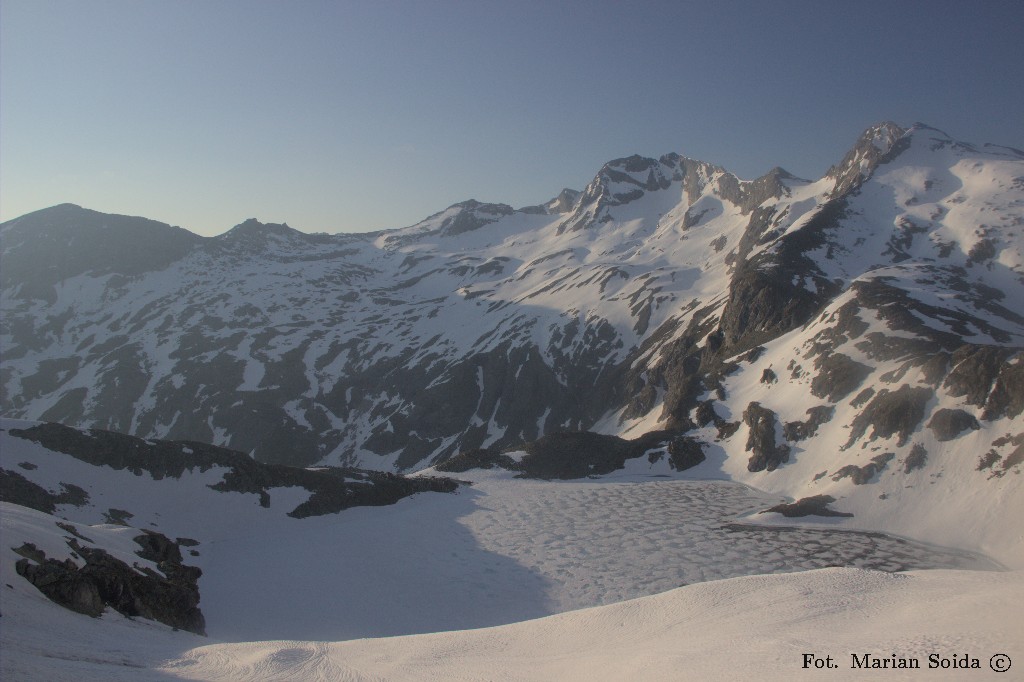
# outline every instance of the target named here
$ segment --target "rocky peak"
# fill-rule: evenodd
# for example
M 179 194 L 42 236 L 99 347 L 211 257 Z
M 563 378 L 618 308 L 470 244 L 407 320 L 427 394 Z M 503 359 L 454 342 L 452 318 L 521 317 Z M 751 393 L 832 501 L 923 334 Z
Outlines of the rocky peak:
M 543 205 L 546 213 L 551 214 L 567 213 L 571 212 L 582 193 L 581 191 L 565 188 L 557 196 Z
M 440 234 L 444 236 L 453 236 L 478 229 L 483 226 L 496 221 L 502 217 L 514 213 L 514 208 L 505 204 L 484 203 L 471 199 L 451 206 L 443 213 L 449 214 L 443 220 L 440 226 Z
M 606 212 L 608 207 L 627 204 L 640 198 L 647 192 L 667 189 L 672 183 L 682 179 L 680 164 L 682 157 L 676 154 L 668 154 L 656 159 L 635 155 L 607 162 L 585 189 L 575 204 L 572 214 L 559 228 L 559 232 L 585 229 L 610 219 Z
M 897 143 L 909 132 L 889 120 L 871 127 L 866 130 L 838 165 L 831 167 L 825 176 L 836 180 L 831 196 L 840 196 L 857 187 L 869 178 L 879 164 L 894 153 L 898 153 Z
M 249 218 L 226 232 L 214 238 L 209 245 L 216 250 L 225 249 L 238 255 L 265 253 L 283 248 L 287 249 L 300 247 L 311 241 L 311 236 L 292 228 L 285 223 L 263 223 L 255 218 Z
M 237 238 L 264 237 L 271 235 L 289 236 L 303 234 L 284 223 L 279 224 L 271 223 L 263 223 L 255 218 L 250 218 L 237 225 L 227 232 L 220 236 L 220 238 Z
M 769 199 L 776 199 L 789 194 L 789 188 L 786 181 L 806 182 L 779 167 L 775 167 L 764 175 L 752 181 L 741 181 L 732 173 L 722 172 L 718 178 L 717 193 L 724 199 L 740 207 L 743 214 L 748 214 Z

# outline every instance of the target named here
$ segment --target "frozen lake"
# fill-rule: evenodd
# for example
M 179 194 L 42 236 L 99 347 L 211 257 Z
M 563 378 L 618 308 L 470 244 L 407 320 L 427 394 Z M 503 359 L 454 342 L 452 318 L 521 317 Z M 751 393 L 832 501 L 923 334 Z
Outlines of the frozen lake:
M 879 534 L 812 528 L 750 527 L 742 524 L 746 517 L 781 500 L 729 481 L 649 480 L 529 481 L 484 473 L 456 495 L 418 495 L 390 507 L 349 509 L 336 516 L 297 521 L 287 519 L 253 531 L 253 535 L 223 538 L 200 547 L 202 604 L 211 637 L 231 641 L 271 639 L 335 640 L 422 633 L 493 626 L 660 593 L 685 585 L 740 576 L 793 572 L 835 566 L 897 571 L 932 568 L 987 569 L 996 566 L 982 557 Z

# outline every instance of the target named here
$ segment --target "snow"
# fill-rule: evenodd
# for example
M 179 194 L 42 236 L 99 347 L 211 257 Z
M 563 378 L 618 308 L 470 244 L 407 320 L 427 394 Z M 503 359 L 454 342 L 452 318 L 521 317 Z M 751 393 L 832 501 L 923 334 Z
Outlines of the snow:
M 390 507 L 350 509 L 337 516 L 306 519 L 270 518 L 197 546 L 201 556 L 186 559 L 203 567 L 202 602 L 210 637 L 206 639 L 109 612 L 96 621 L 53 605 L 13 572 L 14 552 L 0 553 L 2 613 L 0 677 L 25 680 L 132 679 L 258 680 L 413 679 L 790 679 L 802 671 L 803 653 L 832 656 L 843 665 L 830 679 L 855 679 L 848 662 L 851 653 L 926 657 L 931 652 L 980 656 L 1020 651 L 1019 605 L 1024 595 L 1024 571 L 918 570 L 896 574 L 856 568 L 808 568 L 793 563 L 808 543 L 769 531 L 735 543 L 716 538 L 716 527 L 771 500 L 769 496 L 732 483 L 653 479 L 649 475 L 621 472 L 607 480 L 553 483 L 515 480 L 505 473 L 474 472 L 474 485 L 457 495 L 421 494 Z M 4 545 L 30 539 L 59 557 L 62 542 L 49 515 L 5 504 L 2 509 Z M 80 532 L 132 560 L 128 528 L 78 525 Z M 835 536 L 835 551 L 846 551 L 858 541 L 854 534 Z M 775 561 L 784 575 L 757 574 Z M 911 553 L 927 558 L 932 548 L 912 546 Z M 871 552 L 888 552 L 872 537 Z M 203 538 L 203 528 L 191 528 L 191 536 Z
M 910 656 L 971 654 L 986 668 L 992 653 L 1024 654 L 1019 612 L 1024 594 L 1024 494 L 1019 466 L 1000 478 L 978 469 L 978 458 L 1021 430 L 1019 417 L 996 420 L 946 443 L 920 425 L 907 444 L 864 438 L 846 449 L 851 423 L 858 413 L 849 396 L 835 402 L 809 397 L 813 360 L 807 352 L 841 306 L 855 300 L 849 285 L 885 277 L 921 302 L 952 311 L 962 308 L 1020 342 L 1020 284 L 1024 261 L 1018 160 L 943 143 L 919 129 L 909 147 L 848 198 L 841 229 L 812 257 L 825 276 L 847 288 L 818 319 L 766 343 L 762 354 L 724 377 L 718 415 L 735 422 L 752 400 L 778 414 L 777 430 L 815 405 L 834 406 L 836 415 L 811 438 L 793 443 L 789 462 L 772 472 L 748 472 L 745 427 L 723 440 L 713 426 L 690 433 L 705 440 L 707 461 L 681 475 L 658 448 L 601 479 L 570 482 L 517 481 L 509 472 L 467 472 L 474 484 L 453 495 L 420 494 L 389 507 L 350 509 L 338 515 L 298 520 L 285 515 L 310 494 L 301 488 L 272 489 L 269 509 L 251 495 L 210 491 L 224 471 L 189 472 L 176 481 L 101 469 L 0 433 L 3 465 L 54 492 L 71 482 L 90 492 L 89 505 L 57 509 L 100 545 L 135 561 L 130 534 L 144 527 L 201 542 L 186 560 L 204 569 L 201 586 L 209 640 L 108 613 L 96 621 L 58 608 L 15 574 L 12 547 L 30 540 L 59 558 L 70 554 L 53 516 L 3 505 L 0 551 L 0 676 L 4 679 L 791 679 L 804 675 L 803 654 L 834 657 L 841 666 L 828 679 L 864 679 L 849 667 L 851 653 Z M 622 205 L 585 208 L 613 221 L 560 233 L 567 216 L 514 213 L 471 232 L 448 237 L 438 231 L 457 205 L 409 228 L 362 240 L 311 247 L 271 235 L 271 245 L 216 260 L 201 250 L 163 271 L 139 276 L 132 288 L 85 274 L 61 284 L 55 303 L 15 310 L 46 342 L 5 363 L 9 394 L 25 401 L 4 414 L 38 418 L 70 389 L 87 388 L 95 401 L 107 360 L 96 342 L 123 337 L 151 378 L 130 419 L 137 426 L 158 406 L 159 376 L 178 392 L 197 395 L 196 409 L 221 444 L 233 436 L 206 415 L 214 388 L 183 349 L 184 329 L 202 330 L 204 362 L 225 354 L 238 359 L 239 391 L 255 391 L 297 349 L 308 385 L 279 401 L 300 424 L 329 424 L 342 435 L 328 458 L 389 469 L 401 451 L 379 456 L 361 447 L 373 430 L 410 406 L 384 382 L 354 389 L 349 378 L 395 359 L 420 364 L 440 386 L 452 361 L 526 338 L 567 385 L 557 363 L 589 362 L 603 372 L 646 343 L 636 366 L 655 369 L 663 350 L 683 333 L 697 308 L 722 311 L 734 255 L 751 217 L 713 191 L 722 171 L 705 169 L 693 202 L 677 182 Z M 797 184 L 778 203 L 773 231 L 792 235 L 821 213 L 835 178 Z M 1007 319 L 931 287 L 929 267 L 965 272 L 966 289 L 979 283 L 1004 291 Z M 652 409 L 625 422 L 614 408 L 589 428 L 629 437 L 661 426 L 665 389 L 657 385 Z M 786 518 L 758 512 L 781 501 L 828 494 L 848 517 Z M 902 361 L 875 361 L 850 338 L 834 349 L 874 368 L 864 387 L 924 386 L 917 367 L 891 385 L 881 379 Z M 58 392 L 27 391 L 47 359 L 82 358 Z M 571 321 L 615 326 L 617 344 L 555 343 Z M 838 468 L 890 452 L 895 458 L 865 486 L 833 478 Z M 483 415 L 486 373 L 477 369 L 478 410 L 466 423 L 487 426 L 486 444 L 501 437 L 500 406 Z M 982 410 L 939 388 L 925 411 L 956 407 L 980 418 Z M 869 333 L 911 337 L 863 306 L 859 314 Z M 102 525 L 110 508 L 130 510 L 132 529 Z M 914 444 L 928 451 L 927 465 L 907 472 L 902 464 Z M 985 263 L 970 262 L 971 249 L 987 238 L 998 255 Z M 974 324 L 965 342 L 1000 342 Z M 634 328 L 644 300 L 652 303 L 646 332 Z M 626 191 L 634 186 L 597 179 L 593 190 Z M 345 401 L 328 409 L 317 402 L 337 388 Z M 896 240 L 911 258 L 899 263 L 886 254 Z M 928 679 L 962 679 L 962 672 L 927 671 Z M 919 316 L 923 325 L 946 331 L 946 322 Z M 759 381 L 769 367 L 781 378 L 776 384 Z M 877 129 L 873 143 L 888 145 L 887 129 Z M 752 251 L 771 253 L 777 242 L 768 239 Z M 444 433 L 441 448 L 454 444 L 460 434 Z M 509 260 L 483 268 L 496 253 Z

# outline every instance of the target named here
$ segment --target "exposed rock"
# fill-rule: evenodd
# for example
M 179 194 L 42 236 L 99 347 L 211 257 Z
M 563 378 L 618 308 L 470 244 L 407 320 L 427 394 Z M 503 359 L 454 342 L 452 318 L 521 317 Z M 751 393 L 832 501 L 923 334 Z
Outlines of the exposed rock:
M 976 430 L 981 428 L 976 418 L 965 410 L 944 408 L 936 411 L 927 425 L 933 432 L 938 441 L 946 441 L 953 440 L 969 429 Z
M 819 426 L 830 421 L 834 415 L 835 409 L 833 406 L 823 406 L 810 407 L 805 413 L 809 415 L 807 420 L 803 422 L 789 422 L 784 425 L 783 431 L 785 439 L 791 442 L 795 442 L 809 438 L 815 435 Z
M 25 578 L 51 600 L 71 610 L 97 618 L 105 610 L 105 605 L 96 582 L 80 572 L 77 565 L 70 559 L 60 561 L 49 559 L 31 543 L 27 543 L 21 547 L 13 550 L 20 554 L 33 556 L 34 563 L 27 558 L 19 559 L 15 566 L 17 574 Z
M 890 123 L 871 128 L 824 182 L 793 193 L 796 180 L 780 168 L 748 183 L 718 167 L 672 154 L 657 159 L 634 156 L 609 162 L 582 193 L 566 191 L 547 204 L 517 212 L 504 205 L 465 201 L 405 229 L 365 235 L 305 235 L 288 227 L 249 220 L 219 238 L 203 238 L 141 219 L 106 216 L 71 206 L 57 207 L 3 224 L 4 362 L 0 372 L 0 400 L 6 417 L 84 424 L 146 436 L 224 444 L 261 462 L 302 466 L 325 462 L 411 470 L 489 445 L 487 458 L 555 431 L 583 431 L 613 412 L 628 420 L 659 418 L 676 434 L 710 423 L 727 439 L 737 427 L 697 404 L 711 395 L 725 401 L 725 387 L 749 388 L 750 377 L 725 380 L 770 341 L 775 364 L 761 375 L 767 385 L 790 373 L 816 395 L 791 414 L 825 401 L 866 405 L 874 396 L 865 382 L 927 384 L 955 395 L 969 396 L 982 423 L 1024 413 L 1024 358 L 1017 356 L 1024 316 L 1011 288 L 1020 265 L 993 255 L 1013 238 L 1014 194 L 991 196 L 950 182 L 946 151 L 928 160 L 928 132 L 913 163 L 929 197 L 908 215 L 908 198 L 877 204 L 877 189 L 888 195 L 905 169 L 878 177 L 870 192 L 858 191 L 879 165 L 897 159 L 913 136 Z M 220 488 L 252 493 L 269 505 L 268 481 L 307 482 L 297 474 L 251 469 L 238 462 Z M 945 241 L 956 227 L 945 220 L 951 202 L 1009 217 L 986 221 L 963 245 Z M 172 449 L 153 446 L 154 463 L 124 466 L 160 478 L 180 468 Z M 987 168 L 987 153 L 953 146 L 949 149 Z M 569 238 L 582 229 L 602 231 L 600 246 Z M 964 339 L 984 339 L 994 351 L 960 349 Z M 251 297 L 250 283 L 265 282 L 262 295 Z M 633 258 L 639 248 L 665 258 Z M 206 448 L 196 448 L 209 461 L 223 461 Z M 152 273 L 169 265 L 173 278 Z M 870 374 L 883 361 L 894 365 Z
M 474 469 L 491 469 L 496 467 L 512 471 L 516 471 L 520 468 L 518 463 L 506 454 L 485 448 L 479 448 L 455 455 L 435 465 L 436 470 L 447 473 L 462 473 Z
M 0 280 L 5 291 L 26 298 L 56 299 L 55 285 L 68 278 L 87 272 L 99 274 L 113 273 L 132 275 L 164 268 L 190 251 L 202 238 L 183 229 L 143 218 L 100 213 L 71 204 L 62 204 L 29 214 L 11 222 L 9 231 L 4 234 L 5 244 L 19 244 L 18 257 L 5 260 Z
M 85 490 L 72 484 L 60 483 L 62 491 L 56 494 L 50 492 L 16 472 L 0 468 L 0 500 L 13 503 L 47 513 L 53 514 L 57 505 L 69 504 L 77 506 L 82 506 L 88 503 L 89 496 Z
M 887 463 L 895 457 L 894 453 L 885 453 L 872 458 L 871 462 L 863 466 L 849 465 L 840 468 L 833 476 L 833 481 L 838 481 L 849 476 L 855 485 L 861 485 L 869 483 L 876 473 L 877 473 L 886 467 Z
M 924 338 L 884 335 L 880 332 L 870 332 L 864 336 L 863 340 L 856 343 L 855 347 L 865 353 L 869 358 L 882 362 L 893 360 L 917 359 L 923 363 L 942 350 L 942 346 L 935 342 Z M 887 306 L 894 308 L 899 306 Z
M 180 478 L 186 471 L 206 471 L 214 467 L 227 468 L 222 481 L 208 486 L 215 490 L 257 494 L 263 507 L 270 505 L 269 488 L 300 486 L 312 492 L 311 497 L 288 514 L 297 518 L 333 513 L 355 506 L 374 506 L 391 504 L 404 497 L 419 492 L 453 492 L 459 484 L 451 479 L 424 477 L 408 478 L 386 472 L 327 467 L 314 470 L 258 462 L 240 452 L 197 442 L 149 441 L 122 434 L 94 429 L 86 432 L 58 424 L 47 423 L 24 429 L 12 429 L 8 432 L 93 465 L 131 471 L 140 476 L 145 472 L 156 480 L 166 477 Z M 80 489 L 64 483 L 72 502 L 86 493 Z
M 934 355 L 919 367 L 924 381 L 935 388 L 938 388 L 947 375 L 947 370 L 951 355 L 945 352 L 939 352 Z
M 94 541 L 87 537 L 81 534 L 75 526 L 69 523 L 60 522 L 56 522 L 56 525 L 63 530 L 69 533 L 74 537 L 89 543 L 93 543 Z
M 977 471 L 981 471 L 989 469 L 1001 459 L 1001 456 L 994 450 L 990 450 L 979 458 L 979 462 L 976 468 Z
M 739 429 L 741 425 L 741 421 L 727 422 L 721 419 L 721 422 L 716 424 L 719 440 L 725 440 L 734 435 Z
M 760 381 L 765 384 L 772 384 L 777 382 L 777 376 L 774 371 L 770 368 L 763 369 L 762 375 Z
M 854 408 L 859 408 L 874 396 L 875 392 L 874 388 L 869 386 L 858 393 L 850 403 Z
M 872 372 L 871 368 L 840 353 L 834 353 L 819 356 L 814 363 L 819 372 L 811 381 L 811 392 L 814 396 L 827 399 L 832 402 L 838 402 L 855 390 Z
M 789 457 L 789 447 L 783 444 L 777 446 L 775 424 L 777 420 L 775 413 L 756 402 L 751 402 L 743 414 L 743 421 L 750 428 L 745 450 L 753 453 L 748 461 L 747 469 L 751 472 L 755 472 L 764 470 L 773 471 L 781 464 L 787 462 Z
M 731 349 L 742 350 L 759 345 L 807 321 L 821 305 L 819 298 L 800 283 L 793 285 L 794 273 L 787 268 L 779 267 L 763 269 L 760 262 L 744 261 L 737 269 L 733 276 L 726 305 L 722 313 L 721 326 L 727 344 Z
M 836 501 L 834 497 L 827 495 L 817 495 L 800 499 L 795 502 L 776 505 L 758 513 L 778 513 L 788 518 L 801 517 L 812 515 L 817 516 L 846 517 L 853 517 L 852 513 L 841 512 L 831 509 L 827 506 Z
M 943 385 L 951 396 L 964 398 L 969 405 L 984 406 L 1002 366 L 1011 354 L 1011 350 L 1003 347 L 974 345 L 963 345 L 954 352 L 951 359 L 952 368 Z
M 590 432 L 559 432 L 502 452 L 491 449 L 479 449 L 457 455 L 435 466 L 439 471 L 459 473 L 475 468 L 491 468 L 496 467 L 519 472 L 519 478 L 570 479 L 607 474 L 622 468 L 627 460 L 637 458 L 652 449 L 668 442 L 670 462 L 675 469 L 682 470 L 703 461 L 703 453 L 700 444 L 688 438 L 673 438 L 671 431 L 650 432 L 632 440 Z M 518 462 L 505 453 L 515 450 L 526 451 Z
M 640 457 L 649 450 L 663 443 L 671 437 L 670 432 L 658 431 L 648 433 L 633 440 L 626 440 L 615 436 L 586 432 L 568 432 L 551 434 L 523 446 L 527 454 L 519 463 L 520 477 L 548 479 L 570 479 L 610 473 L 623 467 L 626 460 Z M 685 448 L 679 446 L 681 461 L 685 461 Z
M 105 522 L 110 524 L 127 526 L 129 521 L 134 515 L 126 510 L 114 508 L 110 508 L 104 515 Z
M 714 408 L 714 401 L 709 399 L 698 404 L 694 414 L 694 418 L 697 426 L 702 427 L 706 426 L 711 423 L 718 424 L 722 419 L 717 413 Z
M 983 420 L 992 420 L 1005 417 L 1014 418 L 1024 412 L 1024 353 L 1018 352 L 1004 363 L 1000 369 L 991 392 L 988 397 L 982 416 Z
M 1001 468 L 993 470 L 992 476 L 996 477 L 1000 477 L 1004 475 L 1012 468 L 1024 462 L 1024 433 L 1019 433 L 1015 435 L 1007 435 L 991 442 L 994 447 L 1002 448 L 1008 445 L 1014 446 L 1014 448 L 1009 454 L 1002 458 L 993 450 L 989 454 L 995 456 L 992 462 L 1002 460 Z M 979 466 L 979 470 L 983 467 Z
M 854 190 L 870 177 L 880 163 L 897 155 L 904 149 L 905 145 L 899 143 L 906 131 L 892 122 L 884 122 L 865 131 L 851 150 L 846 154 L 841 162 L 828 170 L 826 177 L 835 179 L 833 194 L 838 196 Z
M 683 436 L 674 438 L 669 442 L 668 449 L 670 457 L 670 464 L 675 471 L 683 471 L 698 465 L 704 461 L 706 457 L 703 451 L 703 445 L 695 439 Z
M 904 460 L 904 473 L 909 474 L 912 470 L 923 468 L 927 460 L 927 451 L 922 445 L 915 443 L 910 452 Z
M 883 388 L 853 420 L 849 439 L 842 449 L 847 448 L 864 435 L 869 426 L 874 427 L 870 440 L 898 435 L 898 445 L 905 445 L 913 431 L 917 428 L 924 416 L 926 405 L 933 395 L 933 391 L 926 388 L 909 386 L 905 384 L 894 392 Z
M 60 561 L 50 558 L 29 543 L 14 551 L 25 556 L 16 563 L 16 571 L 54 602 L 77 612 L 96 617 L 108 606 L 129 617 L 143 617 L 198 634 L 205 634 L 205 620 L 198 606 L 200 599 L 197 580 L 202 575 L 199 568 L 182 565 L 179 551 L 176 558 L 166 548 L 177 546 L 164 536 L 147 531 L 147 537 L 158 536 L 161 540 L 151 541 L 151 545 L 159 547 L 165 557 L 158 565 L 164 576 L 148 568 L 141 572 L 99 548 L 83 546 L 73 539 L 68 544 L 85 563 L 81 568 L 71 559 Z

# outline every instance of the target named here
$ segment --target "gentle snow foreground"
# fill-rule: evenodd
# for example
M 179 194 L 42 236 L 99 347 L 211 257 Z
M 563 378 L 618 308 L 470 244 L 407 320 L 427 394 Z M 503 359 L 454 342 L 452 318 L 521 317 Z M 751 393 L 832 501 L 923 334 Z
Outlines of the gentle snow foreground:
M 666 480 L 632 471 L 599 480 L 576 482 L 524 482 L 503 474 L 474 473 L 475 484 L 455 495 L 420 494 L 389 507 L 351 509 L 335 516 L 296 520 L 251 505 L 264 519 L 211 515 L 204 527 L 194 527 L 201 555 L 188 560 L 203 568 L 203 607 L 210 637 L 206 639 L 108 611 L 99 621 L 55 606 L 14 572 L 15 553 L 3 552 L 0 679 L 8 680 L 259 680 L 496 679 L 500 680 L 633 679 L 862 679 L 868 672 L 851 668 L 851 654 L 918 659 L 924 669 L 890 674 L 893 679 L 964 679 L 964 669 L 928 669 L 930 654 L 957 660 L 977 658 L 988 676 L 991 656 L 1002 653 L 1024 666 L 1020 612 L 1024 589 L 1024 571 L 1000 571 L 982 557 L 882 536 L 816 529 L 799 531 L 729 530 L 730 523 L 778 499 L 731 482 Z M 64 542 L 52 516 L 5 503 L 2 510 L 4 546 L 31 540 L 50 555 L 60 556 Z M 78 524 L 79 533 L 130 556 L 130 528 Z M 858 568 L 814 568 L 832 562 L 852 566 L 942 568 L 894 573 Z M 838 670 L 804 669 L 805 654 L 836 663 Z M 156 481 L 150 483 L 149 500 L 158 501 Z M 238 504 L 244 496 L 230 493 L 224 503 Z

